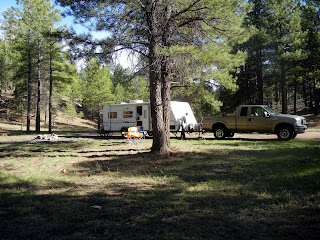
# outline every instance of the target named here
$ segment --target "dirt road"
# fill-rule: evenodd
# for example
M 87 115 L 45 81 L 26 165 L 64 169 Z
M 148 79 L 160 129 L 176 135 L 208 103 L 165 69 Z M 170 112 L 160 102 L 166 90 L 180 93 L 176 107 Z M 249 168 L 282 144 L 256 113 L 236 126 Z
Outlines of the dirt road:
M 269 140 L 274 140 L 278 139 L 276 134 L 260 134 L 256 133 L 250 134 L 241 134 L 239 133 L 234 135 L 233 139 L 254 140 L 266 140 L 271 139 Z M 296 138 L 293 140 L 303 140 L 320 141 L 320 130 L 318 129 L 308 129 L 305 133 L 301 134 L 298 134 Z M 205 138 L 213 138 L 213 134 L 211 133 L 207 133 L 202 136 Z

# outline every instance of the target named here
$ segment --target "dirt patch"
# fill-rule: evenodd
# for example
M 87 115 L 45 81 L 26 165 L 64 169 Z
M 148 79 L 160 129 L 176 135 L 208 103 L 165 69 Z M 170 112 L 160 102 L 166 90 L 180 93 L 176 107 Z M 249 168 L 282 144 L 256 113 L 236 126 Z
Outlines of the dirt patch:
M 250 133 L 236 133 L 234 137 L 232 138 L 226 138 L 235 140 L 239 139 L 240 140 L 276 140 L 278 139 L 276 134 L 268 134 Z M 293 140 L 303 140 L 316 141 L 320 141 L 320 130 L 316 129 L 311 129 L 306 131 L 306 132 L 302 134 L 298 134 L 296 138 Z M 205 139 L 214 139 L 213 133 L 206 133 L 201 136 Z M 197 138 L 196 137 L 196 135 L 190 135 L 189 139 Z
M 265 134 L 236 134 L 234 138 L 239 139 L 264 139 L 276 140 L 278 139 L 276 134 L 269 134 L 271 135 Z M 305 140 L 316 141 L 320 141 L 320 132 L 314 131 L 307 131 L 307 132 L 302 134 L 298 134 L 295 140 Z

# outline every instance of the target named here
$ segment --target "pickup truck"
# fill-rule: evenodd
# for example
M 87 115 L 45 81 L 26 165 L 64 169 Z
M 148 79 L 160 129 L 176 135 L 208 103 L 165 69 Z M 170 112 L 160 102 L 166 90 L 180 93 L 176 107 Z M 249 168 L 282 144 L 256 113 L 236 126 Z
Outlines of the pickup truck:
M 305 118 L 300 116 L 284 114 L 279 114 L 269 107 L 261 105 L 244 105 L 239 107 L 238 107 L 235 113 L 224 116 L 216 117 L 203 117 L 202 121 L 203 127 L 203 131 L 213 132 L 216 139 L 223 139 L 226 137 L 233 137 L 235 133 L 252 133 L 252 132 L 277 134 L 278 138 L 281 140 L 289 140 L 295 138 L 300 133 L 304 133 L 307 128 Z

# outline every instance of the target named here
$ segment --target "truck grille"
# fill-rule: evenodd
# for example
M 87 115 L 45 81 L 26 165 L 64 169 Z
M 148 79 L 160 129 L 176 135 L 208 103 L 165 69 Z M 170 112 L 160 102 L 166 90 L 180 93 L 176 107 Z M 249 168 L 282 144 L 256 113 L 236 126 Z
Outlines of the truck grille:
M 306 119 L 304 118 L 301 119 L 301 124 L 304 125 L 306 125 Z

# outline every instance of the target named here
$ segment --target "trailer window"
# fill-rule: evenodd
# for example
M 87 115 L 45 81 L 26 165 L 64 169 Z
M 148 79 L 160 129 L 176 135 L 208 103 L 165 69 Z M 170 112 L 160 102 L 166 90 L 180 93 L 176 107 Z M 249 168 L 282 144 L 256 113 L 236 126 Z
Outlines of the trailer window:
M 133 111 L 124 111 L 123 114 L 123 118 L 133 118 Z
M 117 118 L 117 112 L 108 112 L 108 118 Z
M 138 105 L 137 110 L 138 115 L 142 115 L 142 106 L 139 106 Z

